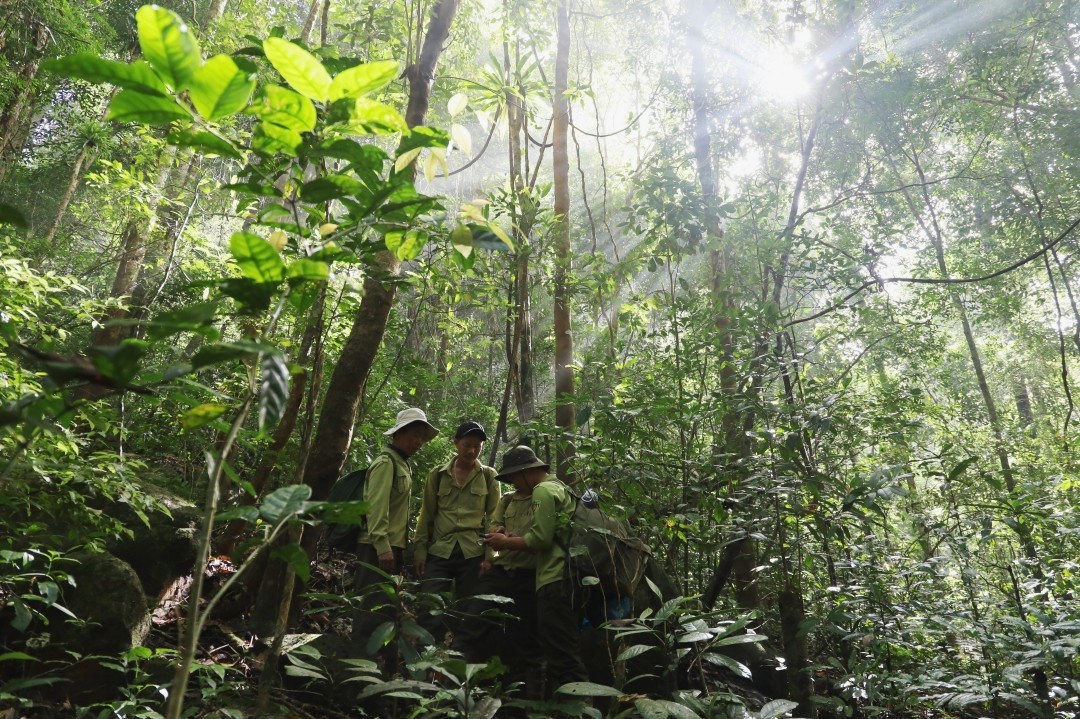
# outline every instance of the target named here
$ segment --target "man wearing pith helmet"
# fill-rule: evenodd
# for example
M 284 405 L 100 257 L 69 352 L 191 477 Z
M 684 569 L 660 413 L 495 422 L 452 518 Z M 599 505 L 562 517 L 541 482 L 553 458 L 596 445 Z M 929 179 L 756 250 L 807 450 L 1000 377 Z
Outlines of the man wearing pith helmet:
M 505 452 L 498 475 L 499 479 L 520 481 L 532 489 L 532 525 L 523 536 L 512 536 L 499 532 L 491 533 L 485 542 L 498 552 L 532 551 L 536 554 L 535 578 L 537 598 L 538 635 L 548 666 L 548 688 L 553 691 L 567 682 L 588 681 L 588 675 L 580 657 L 578 635 L 581 628 L 572 604 L 572 594 L 565 574 L 566 549 L 569 539 L 569 517 L 573 514 L 575 501 L 567 486 L 548 473 L 549 465 L 539 460 L 529 446 L 517 446 Z
M 414 559 L 416 574 L 422 578 L 421 591 L 446 593 L 452 590 L 455 598 L 461 600 L 472 595 L 481 572 L 490 568 L 491 551 L 477 543 L 493 514 L 500 496 L 494 468 L 484 466 L 478 459 L 487 436 L 483 426 L 474 421 L 465 421 L 458 426 L 454 435 L 455 454 L 447 463 L 432 470 L 426 480 L 414 541 Z M 446 613 L 435 612 L 421 616 L 419 622 L 438 642 L 448 629 L 456 629 L 452 622 L 445 621 Z
M 408 459 L 439 433 L 428 421 L 425 413 L 417 408 L 408 408 L 399 412 L 393 426 L 383 434 L 391 439 L 388 446 L 377 455 L 367 471 L 363 498 L 370 506 L 361 531 L 357 550 L 358 566 L 354 584 L 355 590 L 363 595 L 353 622 L 352 641 L 361 654 L 374 654 L 380 647 L 368 647 L 371 638 L 381 624 L 395 619 L 396 601 L 378 588 L 387 581 L 386 575 L 400 574 L 407 537 L 412 477 Z

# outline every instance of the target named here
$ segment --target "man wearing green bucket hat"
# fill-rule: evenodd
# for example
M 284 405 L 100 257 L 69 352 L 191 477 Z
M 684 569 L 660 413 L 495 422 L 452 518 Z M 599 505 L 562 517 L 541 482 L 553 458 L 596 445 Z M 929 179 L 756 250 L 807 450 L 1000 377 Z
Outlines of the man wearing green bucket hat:
M 536 559 L 535 582 L 536 587 L 538 635 L 548 666 L 548 688 L 556 691 L 563 683 L 588 681 L 588 674 L 580 657 L 579 642 L 580 621 L 575 614 L 565 572 L 566 553 L 563 547 L 568 542 L 569 520 L 575 509 L 575 500 L 568 487 L 555 477 L 548 475 L 549 465 L 539 460 L 530 447 L 522 445 L 508 450 L 504 455 L 497 479 L 522 484 L 532 489 L 532 525 L 523 536 L 512 536 L 502 532 L 492 532 L 483 541 L 498 552 L 534 552 Z

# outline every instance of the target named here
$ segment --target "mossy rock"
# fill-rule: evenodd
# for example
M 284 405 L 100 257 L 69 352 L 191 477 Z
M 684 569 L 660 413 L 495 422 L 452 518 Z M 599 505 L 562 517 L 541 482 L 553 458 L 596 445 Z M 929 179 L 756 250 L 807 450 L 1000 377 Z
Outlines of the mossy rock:
M 151 629 L 151 617 L 139 577 L 129 564 L 108 553 L 78 552 L 70 556 L 79 563 L 70 572 L 75 584 L 64 588 L 60 603 L 77 617 L 77 621 L 65 620 L 55 611 L 52 623 L 52 642 L 83 655 L 117 655 L 143 643 Z

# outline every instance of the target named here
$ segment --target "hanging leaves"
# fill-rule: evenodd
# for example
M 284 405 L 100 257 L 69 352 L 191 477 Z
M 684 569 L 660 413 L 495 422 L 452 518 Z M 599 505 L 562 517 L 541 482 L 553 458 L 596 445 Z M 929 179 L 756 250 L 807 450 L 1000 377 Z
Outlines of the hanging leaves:
M 144 57 L 149 64 L 168 85 L 178 92 L 187 88 L 201 64 L 202 59 L 196 39 L 185 22 L 176 13 L 154 5 L 145 5 L 137 11 L 136 16 L 140 46 Z
M 331 77 L 323 65 L 316 57 L 300 46 L 280 38 L 270 37 L 263 42 L 263 49 L 268 60 L 292 88 L 304 96 L 312 100 L 322 102 L 328 100 L 331 84 Z
M 233 59 L 226 55 L 218 55 L 211 58 L 195 73 L 190 90 L 190 98 L 201 116 L 212 121 L 237 113 L 247 105 L 255 86 L 254 78 L 241 70 Z
M 275 354 L 268 354 L 263 356 L 261 364 L 261 379 L 258 406 L 259 431 L 264 431 L 269 427 L 276 425 L 283 413 L 288 399 L 289 387 L 289 370 L 282 357 Z

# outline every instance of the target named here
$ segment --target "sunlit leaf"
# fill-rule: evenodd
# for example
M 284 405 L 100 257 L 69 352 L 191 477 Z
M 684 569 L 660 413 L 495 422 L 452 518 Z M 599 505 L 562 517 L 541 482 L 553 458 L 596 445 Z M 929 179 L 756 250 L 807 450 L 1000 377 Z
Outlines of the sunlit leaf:
M 66 76 L 80 79 L 93 83 L 108 83 L 121 88 L 135 90 L 148 94 L 167 95 L 167 90 L 163 81 L 146 62 L 141 60 L 130 63 L 124 63 L 99 57 L 93 53 L 81 53 L 60 58 L 49 60 L 43 63 L 43 68 Z
M 395 172 L 401 172 L 409 166 L 414 161 L 421 151 L 419 147 L 415 149 L 410 150 L 401 155 L 396 159 L 394 167 Z
M 362 131 L 378 134 L 400 132 L 404 132 L 408 130 L 404 117 L 396 109 L 384 104 L 362 97 L 355 100 L 351 115 L 350 127 Z
M 291 284 L 297 284 L 301 282 L 316 282 L 329 280 L 329 266 L 324 262 L 307 258 L 295 260 L 287 267 L 287 278 Z
M 123 122 L 138 122 L 153 125 L 159 125 L 190 118 L 190 113 L 170 98 L 147 94 L 134 90 L 123 90 L 112 99 L 109 105 L 107 119 Z
M 187 129 L 179 131 L 174 131 L 165 138 L 168 143 L 176 146 L 193 148 L 208 156 L 222 156 L 240 160 L 244 156 L 227 141 L 208 131 Z
M 588 682 L 572 682 L 561 685 L 556 689 L 556 693 L 574 696 L 617 697 L 623 696 L 623 692 L 619 690 L 609 686 Z
M 244 276 L 256 282 L 263 283 L 273 283 L 280 282 L 285 276 L 284 264 L 278 252 L 264 239 L 250 233 L 242 232 L 235 232 L 230 239 L 230 250 Z
M 297 156 L 297 151 L 303 140 L 298 132 L 275 124 L 263 122 L 257 125 L 253 134 L 252 147 L 259 152 L 269 155 L 283 154 L 290 156 Z
M 312 101 L 298 93 L 281 86 L 272 84 L 262 87 L 256 99 L 247 110 L 267 123 L 275 124 L 299 133 L 314 130 L 317 119 L 317 113 Z
M 226 117 L 242 110 L 247 104 L 255 87 L 254 78 L 239 68 L 231 56 L 219 54 L 211 58 L 197 70 L 192 80 L 189 92 L 192 101 L 200 115 L 211 121 Z
M 473 234 L 469 227 L 462 225 L 458 225 L 451 234 L 451 242 L 455 249 L 463 256 L 467 258 L 473 253 Z
M 358 98 L 382 88 L 399 76 L 400 72 L 400 64 L 394 60 L 386 60 L 362 64 L 347 69 L 339 73 L 333 78 L 329 91 L 329 99 L 332 101 L 344 98 Z
M 452 124 L 450 132 L 454 142 L 462 152 L 468 155 L 472 155 L 472 144 L 471 135 L 465 127 L 459 124 Z
M 412 230 L 402 232 L 391 232 L 386 234 L 386 247 L 404 262 L 414 259 L 418 256 L 426 243 L 427 238 L 425 234 Z
M 216 419 L 224 414 L 228 408 L 223 405 L 212 403 L 205 403 L 197 406 L 183 413 L 180 418 L 180 422 L 183 429 L 189 431 L 204 425 Z
M 464 93 L 457 93 L 451 97 L 447 105 L 448 114 L 452 117 L 454 117 L 462 112 L 468 105 L 469 100 L 467 95 Z
M 793 710 L 798 708 L 799 703 L 785 699 L 778 699 L 767 702 L 758 713 L 758 719 L 773 719 Z
M 278 37 L 270 37 L 263 41 L 263 49 L 268 60 L 292 88 L 306 97 L 319 102 L 328 100 L 331 84 L 331 77 L 320 61 L 313 55 L 298 45 Z
M 155 5 L 144 5 L 136 13 L 139 41 L 143 56 L 152 68 L 173 88 L 178 91 L 186 89 L 201 64 L 201 56 L 196 39 L 187 24 L 174 12 Z

